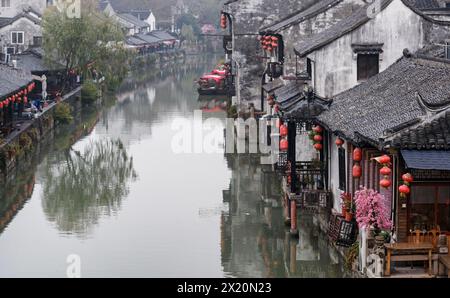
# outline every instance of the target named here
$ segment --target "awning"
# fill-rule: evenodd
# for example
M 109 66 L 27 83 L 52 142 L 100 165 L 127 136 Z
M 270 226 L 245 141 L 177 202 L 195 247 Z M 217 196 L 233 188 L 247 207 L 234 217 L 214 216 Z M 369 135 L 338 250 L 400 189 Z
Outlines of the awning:
M 401 153 L 405 161 L 408 168 L 416 169 L 431 170 L 445 170 L 450 171 L 450 151 L 428 150 L 401 150 Z
M 283 82 L 282 82 L 279 80 L 274 80 L 276 81 L 269 82 L 263 85 L 262 87 L 265 92 L 269 93 L 274 91 L 284 86 Z

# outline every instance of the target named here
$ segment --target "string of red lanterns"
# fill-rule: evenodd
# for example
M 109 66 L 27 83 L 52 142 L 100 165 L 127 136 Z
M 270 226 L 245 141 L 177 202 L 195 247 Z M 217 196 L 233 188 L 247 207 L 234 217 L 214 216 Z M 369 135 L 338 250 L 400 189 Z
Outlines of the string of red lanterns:
M 24 105 L 28 103 L 28 93 L 30 93 L 34 90 L 36 86 L 35 82 L 31 82 L 25 89 L 19 91 L 15 94 L 11 95 L 0 102 L 0 109 L 2 109 L 8 107 L 10 103 L 11 104 L 16 102 L 19 103 L 23 101 Z
M 279 47 L 278 37 L 274 36 L 266 35 L 262 36 L 258 36 L 258 38 L 260 41 L 263 50 L 271 52 L 277 48 Z
M 384 177 L 380 181 L 380 186 L 387 189 L 392 186 L 392 182 L 390 178 L 391 174 L 392 174 L 391 165 L 391 157 L 387 155 L 385 155 L 378 157 L 374 158 L 376 161 L 382 165 L 382 167 L 380 170 L 380 175 Z
M 321 151 L 323 148 L 322 142 L 323 140 L 323 135 L 322 137 L 323 128 L 320 126 L 318 125 L 313 127 L 313 132 L 312 139 L 314 143 L 313 147 L 318 151 Z
M 405 173 L 407 174 L 402 175 L 403 185 L 402 184 L 399 188 L 400 195 L 402 198 L 406 198 L 410 193 L 411 192 L 410 185 L 414 180 L 413 176 L 409 173 Z
M 362 160 L 362 149 L 360 148 L 355 148 L 353 152 L 353 156 L 352 156 L 354 163 L 354 165 L 352 171 L 352 175 L 353 177 L 358 179 L 362 177 L 362 168 L 360 164 L 360 163 Z
M 288 149 L 289 144 L 287 139 L 286 138 L 288 134 L 288 129 L 286 125 L 280 121 L 279 124 L 280 122 L 279 130 L 281 139 L 280 142 L 280 150 L 286 152 Z
M 225 14 L 222 14 L 221 16 L 220 25 L 222 29 L 226 29 L 227 27 L 227 18 Z

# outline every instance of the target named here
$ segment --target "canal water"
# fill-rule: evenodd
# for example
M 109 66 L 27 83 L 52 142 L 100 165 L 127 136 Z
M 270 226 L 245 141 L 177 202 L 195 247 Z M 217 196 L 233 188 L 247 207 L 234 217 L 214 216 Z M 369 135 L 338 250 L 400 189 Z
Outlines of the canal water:
M 209 148 L 195 148 L 195 129 L 182 130 L 191 125 L 195 128 L 195 111 L 202 110 L 201 120 L 226 118 L 222 99 L 199 98 L 194 87 L 194 79 L 213 68 L 218 58 L 197 58 L 166 65 L 157 73 L 150 69 L 137 71 L 130 76 L 117 93 L 114 100 L 106 100 L 102 107 L 84 111 L 69 127 L 60 127 L 15 174 L 0 186 L 0 277 L 63 277 L 77 275 L 79 269 L 82 277 L 339 277 L 343 275 L 342 262 L 328 245 L 326 236 L 321 233 L 313 216 L 299 215 L 300 239 L 290 239 L 283 221 L 278 178 L 275 174 L 260 166 L 258 157 L 251 155 L 224 155 L 224 139 L 209 142 Z M 179 150 L 180 133 L 191 131 L 192 144 L 185 145 L 183 153 Z M 215 131 L 223 135 L 223 126 L 216 124 Z

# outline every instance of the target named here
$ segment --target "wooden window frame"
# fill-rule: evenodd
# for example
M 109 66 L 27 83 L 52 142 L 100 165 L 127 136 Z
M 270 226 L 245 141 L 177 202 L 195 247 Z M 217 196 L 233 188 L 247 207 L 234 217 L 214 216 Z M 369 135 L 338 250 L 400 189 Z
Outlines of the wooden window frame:
M 379 60 L 380 62 L 380 53 L 358 53 L 357 56 L 357 81 L 364 81 L 379 73 L 380 69 Z M 376 68 L 372 70 L 373 66 L 374 67 Z M 364 65 L 360 64 L 364 63 Z
M 413 192 L 413 186 L 430 186 L 434 188 L 434 213 L 433 211 L 434 221 L 433 223 L 436 227 L 438 224 L 439 207 L 438 200 L 438 192 L 439 188 L 444 186 L 448 186 L 448 182 L 443 181 L 439 181 L 433 182 L 429 181 L 431 182 L 416 182 L 411 186 Z M 407 234 L 412 229 L 410 221 L 411 212 L 412 204 L 411 200 L 407 200 Z M 450 230 L 444 230 L 446 231 L 441 231 L 442 234 L 450 235 Z
M 16 45 L 24 45 L 25 43 L 25 32 L 23 31 L 11 31 L 11 44 Z M 22 36 L 22 41 L 21 43 L 17 42 L 19 39 L 19 34 L 23 35 Z M 14 40 L 13 35 L 16 34 L 16 42 L 14 42 Z

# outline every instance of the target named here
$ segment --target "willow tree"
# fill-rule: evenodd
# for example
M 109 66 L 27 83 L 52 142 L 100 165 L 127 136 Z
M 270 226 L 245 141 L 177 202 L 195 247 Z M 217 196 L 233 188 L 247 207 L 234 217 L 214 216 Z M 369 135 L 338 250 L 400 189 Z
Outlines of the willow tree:
M 42 202 L 43 209 L 49 221 L 55 224 L 56 228 L 63 233 L 74 234 L 82 237 L 86 236 L 102 217 L 116 214 L 120 211 L 123 199 L 129 193 L 129 184 L 137 178 L 133 163 L 133 158 L 128 154 L 127 150 L 120 140 L 104 140 L 90 142 L 82 151 L 70 149 L 61 151 L 55 155 L 53 160 L 49 159 L 42 166 L 43 197 Z
M 81 5 L 80 14 L 77 16 L 71 15 L 62 9 L 55 6 L 48 9 L 45 13 L 43 19 L 43 46 L 47 63 L 56 63 L 63 64 L 65 69 L 65 79 L 62 87 L 63 91 L 67 86 L 67 79 L 70 71 L 75 69 L 81 73 L 85 78 L 89 79 L 90 75 L 89 69 L 93 67 L 99 72 L 103 74 L 107 80 L 111 80 L 115 81 L 123 77 L 127 72 L 129 63 L 128 62 L 129 57 L 123 45 L 124 37 L 123 33 L 118 23 L 113 19 L 96 10 L 96 0 L 82 0 Z

